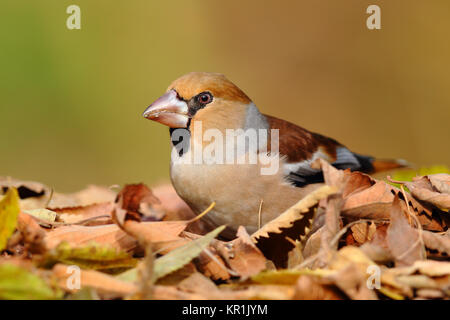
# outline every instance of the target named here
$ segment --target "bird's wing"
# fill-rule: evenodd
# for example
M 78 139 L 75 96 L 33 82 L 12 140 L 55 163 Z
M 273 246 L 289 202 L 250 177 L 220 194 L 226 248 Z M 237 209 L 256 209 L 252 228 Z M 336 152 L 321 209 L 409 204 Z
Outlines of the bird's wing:
M 343 145 L 332 139 L 309 131 L 290 122 L 266 115 L 270 128 L 279 130 L 279 153 L 287 158 L 283 169 L 287 179 L 297 186 L 301 186 L 312 183 L 323 182 L 323 175 L 320 170 L 311 168 L 311 163 L 317 159 L 321 158 L 329 162 L 338 169 L 348 169 L 369 172 L 373 170 L 372 164 L 373 158 L 359 155 L 352 152 Z

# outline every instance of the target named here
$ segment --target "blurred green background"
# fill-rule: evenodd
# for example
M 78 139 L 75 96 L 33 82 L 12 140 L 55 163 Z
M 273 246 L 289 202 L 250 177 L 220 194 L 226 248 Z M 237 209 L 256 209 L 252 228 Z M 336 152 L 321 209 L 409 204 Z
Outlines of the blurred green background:
M 403 158 L 419 165 L 450 164 L 450 18 L 450 1 L 367 1 L 359 0 L 337 1 L 203 1 L 126 1 L 88 0 L 66 1 L 44 0 L 3 0 L 0 4 L 0 175 L 43 182 L 61 191 L 73 191 L 91 183 L 108 185 L 136 182 L 154 183 L 168 179 L 169 149 L 168 128 L 141 118 L 141 113 L 154 100 L 161 95 L 172 80 L 189 71 L 211 71 L 224 73 L 250 96 L 263 112 L 287 119 L 314 131 L 334 137 L 355 151 L 385 158 L 394 157 Z M 366 9 L 371 3 L 381 6 L 382 29 L 373 31 L 366 29 Z M 71 3 L 81 6 L 82 30 L 68 30 L 66 9 Z

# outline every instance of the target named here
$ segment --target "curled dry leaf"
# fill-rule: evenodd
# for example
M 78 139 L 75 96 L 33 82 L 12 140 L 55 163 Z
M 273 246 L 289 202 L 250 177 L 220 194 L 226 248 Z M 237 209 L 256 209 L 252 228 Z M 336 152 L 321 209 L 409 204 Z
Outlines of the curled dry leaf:
M 361 222 L 354 225 L 350 228 L 352 232 L 353 237 L 356 241 L 357 243 L 362 244 L 373 239 L 373 237 L 376 231 L 376 227 L 375 223 L 373 223 Z
M 412 264 L 417 260 L 421 260 L 426 258 L 422 240 L 419 234 L 415 229 L 411 227 L 405 214 L 399 198 L 395 197 L 390 213 L 391 213 L 390 225 L 387 230 L 387 241 L 390 251 L 394 257 L 397 265 L 399 266 Z
M 403 199 L 403 194 L 401 190 L 382 181 L 375 180 L 366 174 L 359 172 L 352 172 L 349 170 L 339 170 L 333 167 L 323 159 L 318 159 L 314 165 L 323 169 L 325 182 L 329 185 L 338 187 L 344 198 L 344 202 L 342 215 L 351 219 L 364 219 L 389 220 L 389 211 L 395 195 L 399 195 Z M 432 211 L 421 204 L 408 194 L 406 194 L 410 206 L 413 208 L 421 223 L 426 230 L 439 231 L 444 231 L 439 220 L 432 216 Z
M 432 185 L 438 192 L 443 193 L 450 194 L 450 175 L 448 174 L 432 174 L 434 175 L 429 175 L 427 176 L 429 180 Z
M 235 271 L 236 271 L 243 280 L 256 274 L 265 269 L 266 265 L 266 259 L 262 253 L 253 242 L 244 227 L 240 226 L 237 232 L 237 239 L 226 243 L 220 242 L 216 247 L 218 248 L 221 255 L 229 266 Z
M 83 221 L 89 221 L 83 225 L 93 225 L 108 224 L 112 223 L 111 214 L 114 208 L 114 204 L 111 202 L 103 202 L 101 203 L 97 203 L 84 206 L 69 207 L 61 208 L 56 208 L 51 211 L 58 213 L 58 220 L 64 223 L 71 224 L 79 223 Z M 99 219 L 95 219 L 93 218 L 99 217 Z
M 447 234 L 439 234 L 427 231 L 424 231 L 422 235 L 423 235 L 423 238 L 425 245 L 427 248 L 439 251 L 440 253 L 444 253 L 448 256 L 450 256 L 450 236 Z
M 159 199 L 153 195 L 152 191 L 146 185 L 142 184 L 129 184 L 124 187 L 118 194 L 116 199 L 117 207 L 126 211 L 127 215 L 128 215 L 135 220 L 140 221 L 142 219 L 148 221 L 156 221 L 161 220 L 164 214 L 156 210 L 154 210 L 153 206 L 160 203 Z
M 442 193 L 438 190 L 443 190 L 448 191 L 448 185 L 449 175 L 442 174 L 437 177 L 433 177 L 433 183 L 431 182 L 429 177 L 427 176 L 413 178 L 413 182 L 403 182 L 408 188 L 413 196 L 419 200 L 430 203 L 441 209 L 450 209 L 450 194 L 446 192 Z M 438 188 L 433 187 L 437 186 Z

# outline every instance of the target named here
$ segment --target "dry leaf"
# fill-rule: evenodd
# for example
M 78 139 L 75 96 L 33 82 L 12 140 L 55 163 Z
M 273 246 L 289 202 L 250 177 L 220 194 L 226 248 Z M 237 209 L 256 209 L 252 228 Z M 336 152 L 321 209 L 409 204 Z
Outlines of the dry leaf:
M 61 208 L 55 208 L 51 211 L 58 213 L 59 221 L 69 224 L 79 223 L 83 221 L 92 219 L 92 220 L 83 225 L 91 225 L 108 224 L 112 223 L 111 214 L 114 208 L 114 203 L 110 202 L 104 202 L 102 203 L 97 203 L 84 206 L 69 207 Z M 97 219 L 93 219 L 101 216 L 103 218 Z
M 390 251 L 394 257 L 398 266 L 411 265 L 417 260 L 422 260 L 426 258 L 419 234 L 409 224 L 402 207 L 399 198 L 395 197 L 390 213 L 391 213 L 391 217 L 390 224 L 387 230 L 387 241 Z
M 295 293 L 293 299 L 304 300 L 341 300 L 346 298 L 344 294 L 338 290 L 335 286 L 331 284 L 331 281 L 328 281 L 315 276 L 302 275 L 304 276 L 300 276 L 296 284 Z
M 118 226 L 114 225 L 94 226 L 90 227 L 73 225 L 74 226 L 62 226 L 48 232 L 45 238 L 47 249 L 50 250 L 58 246 L 61 242 L 66 241 L 73 247 L 80 246 L 93 242 L 110 245 L 111 247 L 126 251 L 131 251 L 136 248 L 137 244 L 136 240 L 120 229 Z
M 32 216 L 29 215 L 22 212 L 20 212 L 17 221 L 17 227 L 21 234 L 24 240 L 25 246 L 30 252 L 37 253 L 41 253 L 45 252 L 47 247 L 45 242 L 46 232 L 39 225 Z
M 112 276 L 93 270 L 88 270 L 74 269 L 73 267 L 62 264 L 57 264 L 52 268 L 53 276 L 57 281 L 58 285 L 64 290 L 70 292 L 78 291 L 77 290 L 73 279 L 75 279 L 74 274 L 79 272 L 81 288 L 89 287 L 94 289 L 103 294 L 107 294 L 110 298 L 115 297 L 125 297 L 134 294 L 138 289 L 136 285 L 132 283 L 119 280 Z
M 376 225 L 372 222 L 370 225 L 366 222 L 362 222 L 354 225 L 350 228 L 352 232 L 353 237 L 356 241 L 357 243 L 362 244 L 368 241 L 372 240 L 373 237 L 376 231 Z
M 432 174 L 434 175 L 429 175 L 427 176 L 429 180 L 432 185 L 438 192 L 443 193 L 450 194 L 450 175 L 448 174 Z
M 444 234 L 440 235 L 432 232 L 427 231 L 423 231 L 423 238 L 425 245 L 427 248 L 439 251 L 440 253 L 444 253 L 448 256 L 450 256 L 450 237 L 448 234 Z
M 237 232 L 237 239 L 234 240 L 227 243 L 220 242 L 216 247 L 218 248 L 221 255 L 229 266 L 235 271 L 236 271 L 243 280 L 256 274 L 265 269 L 266 259 L 262 253 L 253 242 L 244 227 L 240 226 Z

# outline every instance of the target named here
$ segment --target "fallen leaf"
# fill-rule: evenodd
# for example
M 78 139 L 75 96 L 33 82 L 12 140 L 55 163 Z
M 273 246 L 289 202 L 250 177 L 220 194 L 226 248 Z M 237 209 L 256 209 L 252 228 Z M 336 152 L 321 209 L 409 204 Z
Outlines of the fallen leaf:
M 199 239 L 191 241 L 180 247 L 157 259 L 156 259 L 154 267 L 154 279 L 156 280 L 163 276 L 168 274 L 182 267 L 188 263 L 197 256 L 209 245 L 211 241 L 225 229 L 225 226 L 220 226 Z
M 47 282 L 37 275 L 30 271 L 20 266 L 6 262 L 2 262 L 0 265 L 0 299 L 17 300 L 50 300 L 62 298 L 61 292 L 52 289 L 47 283 Z
M 438 192 L 443 193 L 450 194 L 450 175 L 441 173 L 442 174 L 437 174 L 429 175 L 427 176 L 429 180 L 432 185 Z
M 266 259 L 262 253 L 253 242 L 244 227 L 240 226 L 237 232 L 237 237 L 235 240 L 225 243 L 220 243 L 219 252 L 229 266 L 240 275 L 241 279 L 244 280 L 256 274 L 265 269 L 266 263 Z
M 17 218 L 19 214 L 20 210 L 19 205 L 19 196 L 17 190 L 14 188 L 9 188 L 4 198 L 0 202 L 0 252 L 6 248 L 7 242 L 13 233 L 16 228 L 17 222 Z
M 352 232 L 352 234 L 357 243 L 362 244 L 368 241 L 372 240 L 373 237 L 376 231 L 376 225 L 372 222 L 370 225 L 366 222 L 362 222 L 354 225 L 350 228 Z
M 404 184 L 410 191 L 413 197 L 414 197 L 418 200 L 429 203 L 437 207 L 437 208 L 449 210 L 450 208 L 450 194 L 447 192 L 449 187 L 448 180 L 450 180 L 450 175 L 446 174 L 441 174 L 430 177 L 426 176 L 414 177 L 411 182 L 409 181 L 392 181 L 400 184 Z M 444 190 L 443 194 L 438 190 Z
M 109 298 L 120 297 L 125 297 L 134 294 L 138 289 L 136 285 L 132 283 L 120 280 L 115 277 L 93 270 L 73 270 L 72 266 L 68 266 L 63 264 L 57 264 L 52 268 L 53 276 L 57 281 L 58 285 L 64 290 L 70 292 L 78 291 L 73 285 L 71 278 L 73 278 L 75 272 L 79 272 L 80 280 L 80 288 L 87 288 L 85 287 L 93 288 L 101 294 L 107 294 Z
M 429 231 L 423 231 L 423 237 L 424 243 L 427 248 L 439 251 L 440 253 L 444 253 L 449 256 L 450 256 L 450 236 L 447 234 L 440 235 Z
M 74 224 L 91 219 L 98 217 L 103 217 L 100 219 L 96 219 L 84 224 L 85 225 L 93 225 L 108 224 L 112 223 L 111 214 L 114 208 L 114 203 L 110 202 L 104 202 L 81 206 L 59 208 L 55 208 L 51 211 L 58 213 L 58 217 L 61 222 L 69 224 Z
M 220 226 L 206 235 L 198 239 L 191 241 L 155 260 L 154 264 L 153 277 L 154 281 L 171 273 L 181 268 L 188 263 L 202 252 L 218 234 L 224 230 L 226 226 Z M 118 278 L 128 281 L 136 281 L 137 277 L 137 269 L 131 269 L 119 275 Z
M 390 251 L 394 257 L 398 266 L 413 264 L 416 260 L 422 260 L 426 258 L 423 246 L 416 230 L 410 226 L 402 208 L 399 197 L 395 197 L 392 207 L 390 211 L 391 217 L 390 224 L 387 230 L 387 241 Z
M 300 300 L 339 300 L 346 299 L 346 296 L 331 283 L 331 281 L 328 281 L 316 276 L 303 275 L 298 278 L 295 288 L 295 293 L 293 299 Z
M 57 215 L 57 213 L 53 211 L 46 209 L 42 208 L 40 209 L 26 210 L 22 211 L 27 214 L 35 217 L 41 220 L 47 221 L 50 222 L 55 222 Z
M 126 251 L 131 251 L 136 248 L 137 244 L 136 239 L 127 234 L 116 225 L 112 225 L 93 226 L 89 227 L 76 225 L 59 227 L 48 232 L 45 239 L 48 250 L 55 248 L 64 241 L 69 243 L 72 247 L 81 246 L 94 242 L 101 244 L 109 245 L 110 247 Z
M 179 282 L 176 286 L 179 290 L 186 292 L 199 294 L 210 299 L 220 299 L 221 293 L 217 286 L 211 280 L 200 273 L 196 272 Z
M 35 253 L 44 253 L 47 249 L 45 241 L 46 234 L 44 230 L 38 224 L 33 217 L 25 213 L 20 212 L 17 220 L 17 229 L 21 232 L 26 247 L 30 252 Z
M 127 214 L 134 219 L 138 221 L 144 220 L 145 221 L 156 221 L 161 220 L 165 213 L 158 211 L 154 210 L 153 206 L 160 203 L 159 199 L 153 195 L 152 191 L 146 185 L 141 183 L 142 184 L 130 184 L 126 185 L 119 193 L 116 198 L 116 202 L 121 209 L 125 210 Z
M 84 269 L 110 270 L 136 267 L 137 260 L 131 257 L 131 255 L 125 251 L 114 248 L 108 245 L 93 242 L 80 246 L 72 246 L 66 242 L 62 242 L 55 248 L 47 252 L 43 257 L 39 259 L 42 266 L 48 266 L 53 265 L 58 262 L 69 265 L 76 265 Z

